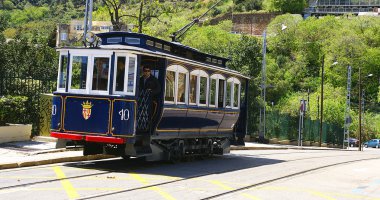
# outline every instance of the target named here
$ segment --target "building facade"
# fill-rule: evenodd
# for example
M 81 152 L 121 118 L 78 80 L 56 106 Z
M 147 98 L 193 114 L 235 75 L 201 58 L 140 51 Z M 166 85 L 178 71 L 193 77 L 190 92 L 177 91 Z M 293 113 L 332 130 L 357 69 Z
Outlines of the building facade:
M 68 24 L 58 24 L 57 27 L 57 31 L 56 46 L 59 47 L 72 45 L 76 43 L 76 42 L 80 42 L 83 38 L 84 30 L 84 21 L 82 20 L 73 20 Z M 92 27 L 91 32 L 95 33 L 95 34 L 99 33 L 108 32 L 112 31 L 112 23 L 108 21 L 93 21 L 92 23 Z

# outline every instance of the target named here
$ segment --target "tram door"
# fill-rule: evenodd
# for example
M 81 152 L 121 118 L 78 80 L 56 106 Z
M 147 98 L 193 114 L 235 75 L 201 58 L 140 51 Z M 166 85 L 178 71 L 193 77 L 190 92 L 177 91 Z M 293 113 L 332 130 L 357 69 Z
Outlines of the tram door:
M 137 120 L 137 135 L 148 135 L 152 134 L 157 124 L 162 108 L 163 85 L 165 65 L 165 60 L 159 58 L 147 56 L 141 56 L 141 59 L 139 69 L 140 73 L 139 86 L 138 107 Z

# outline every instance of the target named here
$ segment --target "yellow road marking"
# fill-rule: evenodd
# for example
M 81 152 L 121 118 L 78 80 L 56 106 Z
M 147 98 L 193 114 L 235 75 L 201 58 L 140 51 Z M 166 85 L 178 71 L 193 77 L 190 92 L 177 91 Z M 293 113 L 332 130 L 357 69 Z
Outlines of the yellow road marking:
M 212 181 L 208 181 L 210 182 L 215 185 L 216 185 L 225 190 L 233 190 L 235 189 L 219 181 L 214 180 L 210 180 Z M 256 200 L 260 200 L 260 198 L 253 196 L 249 194 L 243 193 L 239 194 L 249 199 Z
M 65 175 L 59 166 L 58 166 L 53 167 L 53 168 L 58 178 L 63 180 L 60 181 L 67 194 L 69 197 L 69 199 L 74 199 L 79 197 L 79 196 L 76 190 L 73 186 L 69 180 L 67 180 Z
M 226 185 L 219 181 L 213 180 L 209 182 L 211 182 L 211 183 L 220 187 L 226 190 L 232 190 L 234 189 Z
M 154 187 L 149 187 L 146 189 L 152 190 L 158 193 L 163 197 L 168 200 L 175 200 L 175 198 L 173 197 L 168 193 L 164 191 L 160 188 L 156 186 L 152 186 Z M 135 173 L 131 173 L 130 175 L 136 180 L 145 185 L 149 184 L 149 181 L 141 176 Z
M 313 195 L 321 197 L 328 200 L 336 200 L 336 199 L 326 195 L 320 192 L 316 191 L 309 191 L 307 192 Z

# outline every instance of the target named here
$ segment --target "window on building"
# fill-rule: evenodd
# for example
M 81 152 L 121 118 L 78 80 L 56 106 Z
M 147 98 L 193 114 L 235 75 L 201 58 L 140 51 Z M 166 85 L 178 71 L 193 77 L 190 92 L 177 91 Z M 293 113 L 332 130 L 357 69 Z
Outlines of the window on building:
M 168 96 L 168 98 L 164 100 L 177 104 L 186 104 L 187 102 L 187 89 L 188 71 L 187 69 L 179 65 L 172 65 L 167 68 L 167 78 L 166 87 L 165 92 L 166 90 L 165 96 Z M 172 99 L 171 95 L 174 94 Z M 173 81 L 173 87 L 171 84 Z
M 116 77 L 116 82 L 115 91 L 123 92 L 124 90 L 124 85 L 125 73 L 126 57 L 119 57 L 118 55 L 117 60 Z
M 189 91 L 190 89 L 189 94 L 189 103 L 196 104 L 197 92 L 197 76 L 193 75 L 190 75 L 190 86 Z
M 66 41 L 67 39 L 67 33 L 60 33 L 60 40 L 62 41 Z
M 136 71 L 136 57 L 129 57 L 128 74 L 128 79 L 127 92 L 130 93 L 134 93 L 134 88 L 136 78 L 135 73 L 136 75 L 135 69 Z
M 240 81 L 236 78 L 229 78 L 227 81 L 227 97 L 226 101 L 227 103 L 228 101 L 227 106 L 234 108 L 238 108 L 240 105 Z
M 218 107 L 223 108 L 224 106 L 224 102 L 225 84 L 225 78 L 223 75 L 219 74 L 214 74 L 211 76 L 210 83 L 210 106 L 213 107 Z
M 215 106 L 216 102 L 216 95 L 217 87 L 216 82 L 217 80 L 213 78 L 211 78 L 210 81 L 210 106 Z
M 224 108 L 225 98 L 225 80 L 223 80 L 219 79 L 218 86 L 218 108 Z
M 111 60 L 107 57 L 95 57 L 94 60 L 93 70 L 92 83 L 92 90 L 96 90 L 107 91 L 108 89 L 109 69 L 109 60 Z
M 66 55 L 61 55 L 60 64 L 59 69 L 58 88 L 64 88 L 62 89 L 66 88 L 66 86 L 67 70 L 66 72 L 67 68 L 68 56 Z
M 73 56 L 72 63 L 71 81 L 71 85 L 70 88 L 73 89 L 86 89 L 87 79 L 87 73 L 88 57 L 86 56 Z
M 82 25 L 74 25 L 74 30 L 83 30 L 83 29 Z
M 165 101 L 167 101 L 174 102 L 175 86 L 175 72 L 173 71 L 167 71 L 166 77 L 166 81 L 165 83 L 166 87 L 165 92 Z
M 114 68 L 115 68 L 114 73 L 114 84 L 114 88 L 115 94 L 123 94 L 134 95 L 135 93 L 136 78 L 137 62 L 137 57 L 130 54 L 116 54 L 116 60 Z
M 207 94 L 208 88 L 207 79 L 208 81 L 207 77 L 202 77 L 201 75 L 200 80 L 200 95 L 199 104 L 207 104 Z
M 234 83 L 233 86 L 234 84 L 234 88 L 233 92 L 234 90 L 233 94 L 234 92 L 233 101 L 233 107 L 238 107 L 239 105 L 239 87 L 240 87 L 238 83 Z
M 190 96 L 191 100 L 190 103 L 194 103 L 198 105 L 204 106 L 208 104 L 208 79 L 208 75 L 205 71 L 199 70 L 195 70 L 190 73 Z M 194 93 L 196 98 L 192 98 L 192 97 L 194 97 Z
M 227 82 L 226 93 L 226 105 L 227 107 L 231 107 L 231 82 Z
M 186 103 L 186 97 L 185 99 L 186 93 L 186 74 L 184 73 L 178 73 L 178 87 L 177 98 L 177 102 L 182 103 Z

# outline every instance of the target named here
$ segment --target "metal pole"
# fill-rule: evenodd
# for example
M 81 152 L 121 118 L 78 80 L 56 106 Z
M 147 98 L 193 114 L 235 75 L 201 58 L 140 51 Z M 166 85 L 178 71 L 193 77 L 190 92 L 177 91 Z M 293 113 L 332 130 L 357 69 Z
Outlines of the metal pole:
M 266 138 L 265 137 L 266 127 L 266 119 L 265 121 L 266 115 L 266 104 L 265 106 L 266 97 L 265 99 L 266 93 L 266 30 L 264 30 L 263 37 L 263 52 L 262 71 L 262 76 L 261 89 L 261 93 L 263 100 L 263 106 L 262 110 L 263 112 L 262 116 L 260 111 L 260 121 L 262 126 L 260 126 L 260 130 L 262 127 L 262 131 L 259 135 L 259 138 L 262 139 Z
M 322 145 L 322 141 L 323 125 L 323 102 L 324 98 L 323 100 L 324 90 L 324 54 L 322 57 L 322 69 L 321 86 L 321 103 L 320 120 L 320 130 L 319 147 L 323 146 Z
M 362 151 L 362 133 L 361 114 L 362 110 L 361 101 L 362 101 L 361 94 L 361 69 L 359 66 L 359 151 Z

